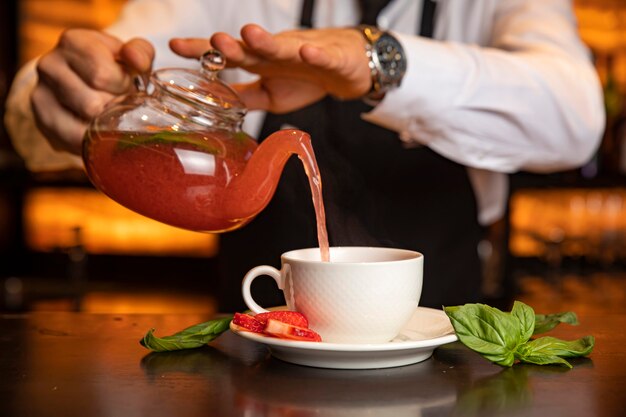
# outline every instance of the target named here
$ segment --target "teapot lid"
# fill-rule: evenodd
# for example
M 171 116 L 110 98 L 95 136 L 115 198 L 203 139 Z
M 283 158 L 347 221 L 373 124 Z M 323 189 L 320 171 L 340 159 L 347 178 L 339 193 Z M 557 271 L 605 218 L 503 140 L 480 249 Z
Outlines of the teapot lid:
M 220 52 L 216 50 L 209 50 L 200 58 L 201 66 L 200 71 L 180 68 L 166 68 L 155 71 L 151 77 L 154 84 L 172 95 L 200 106 L 209 106 L 214 110 L 220 111 L 234 112 L 241 116 L 246 113 L 246 109 L 235 90 L 219 79 L 217 73 L 225 67 L 225 60 Z

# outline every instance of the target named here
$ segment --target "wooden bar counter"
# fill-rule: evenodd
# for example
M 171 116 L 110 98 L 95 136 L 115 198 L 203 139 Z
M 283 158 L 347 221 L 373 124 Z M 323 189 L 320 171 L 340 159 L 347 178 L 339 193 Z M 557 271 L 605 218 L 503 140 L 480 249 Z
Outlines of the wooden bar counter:
M 626 314 L 590 312 L 579 314 L 581 325 L 574 327 L 563 325 L 551 334 L 569 340 L 588 334 L 596 336 L 596 347 L 590 358 L 573 360 L 574 369 L 520 365 L 505 369 L 492 364 L 457 342 L 439 347 L 431 358 L 421 363 L 397 368 L 366 370 L 330 370 L 289 364 L 273 358 L 265 347 L 228 332 L 207 346 L 199 349 L 169 353 L 151 353 L 137 343 L 148 329 L 155 327 L 157 335 L 169 334 L 210 318 L 199 315 L 119 315 L 55 312 L 46 313 L 4 314 L 0 319 L 0 414 L 9 417 L 43 416 L 80 417 L 173 416 L 440 416 L 621 416 L 626 412 Z

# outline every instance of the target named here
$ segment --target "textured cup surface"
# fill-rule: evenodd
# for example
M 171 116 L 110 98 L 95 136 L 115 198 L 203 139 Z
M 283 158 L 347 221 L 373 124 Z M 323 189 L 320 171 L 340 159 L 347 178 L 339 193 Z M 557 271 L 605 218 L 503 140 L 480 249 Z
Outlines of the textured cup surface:
M 244 280 L 244 299 L 253 312 L 259 306 L 246 300 L 246 279 L 250 283 L 255 276 L 266 274 L 274 278 L 284 293 L 288 308 L 303 313 L 309 320 L 311 328 L 320 333 L 324 342 L 343 343 L 384 343 L 396 336 L 411 317 L 418 305 L 423 281 L 423 256 L 416 252 L 400 249 L 364 247 L 332 247 L 331 252 L 331 262 L 321 262 L 319 248 L 304 249 L 287 252 L 281 256 L 282 266 L 280 271 L 265 266 L 256 271 L 252 270 Z

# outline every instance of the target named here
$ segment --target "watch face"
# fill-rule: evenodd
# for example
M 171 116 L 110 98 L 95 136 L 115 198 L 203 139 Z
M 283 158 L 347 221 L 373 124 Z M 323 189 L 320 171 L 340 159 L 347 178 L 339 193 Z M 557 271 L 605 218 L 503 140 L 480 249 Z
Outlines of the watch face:
M 384 33 L 378 40 L 374 46 L 375 54 L 378 59 L 380 67 L 380 74 L 383 79 L 381 81 L 385 84 L 389 84 L 394 85 L 399 83 L 403 76 L 406 70 L 406 62 L 403 49 L 397 39 L 392 36 Z

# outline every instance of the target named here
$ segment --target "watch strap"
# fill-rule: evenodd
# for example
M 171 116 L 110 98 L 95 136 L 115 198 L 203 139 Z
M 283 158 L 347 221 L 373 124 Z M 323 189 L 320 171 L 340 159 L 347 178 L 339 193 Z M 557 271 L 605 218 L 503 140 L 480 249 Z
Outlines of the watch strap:
M 374 50 L 374 44 L 380 37 L 382 33 L 378 28 L 368 25 L 358 25 L 358 29 L 366 40 L 365 53 L 368 60 L 368 66 L 370 70 L 371 84 L 370 91 L 364 96 L 364 100 L 373 100 L 378 102 L 381 101 L 385 94 L 380 91 L 381 87 L 379 79 L 379 71 L 375 63 Z
M 382 72 L 382 64 L 375 48 L 379 39 L 385 35 L 392 36 L 374 26 L 366 25 L 356 26 L 366 41 L 365 50 L 371 77 L 371 86 L 370 91 L 362 98 L 366 103 L 372 105 L 376 105 L 385 97 L 385 93 L 390 89 L 399 86 L 399 79 L 392 83 L 385 83 L 385 76 Z

